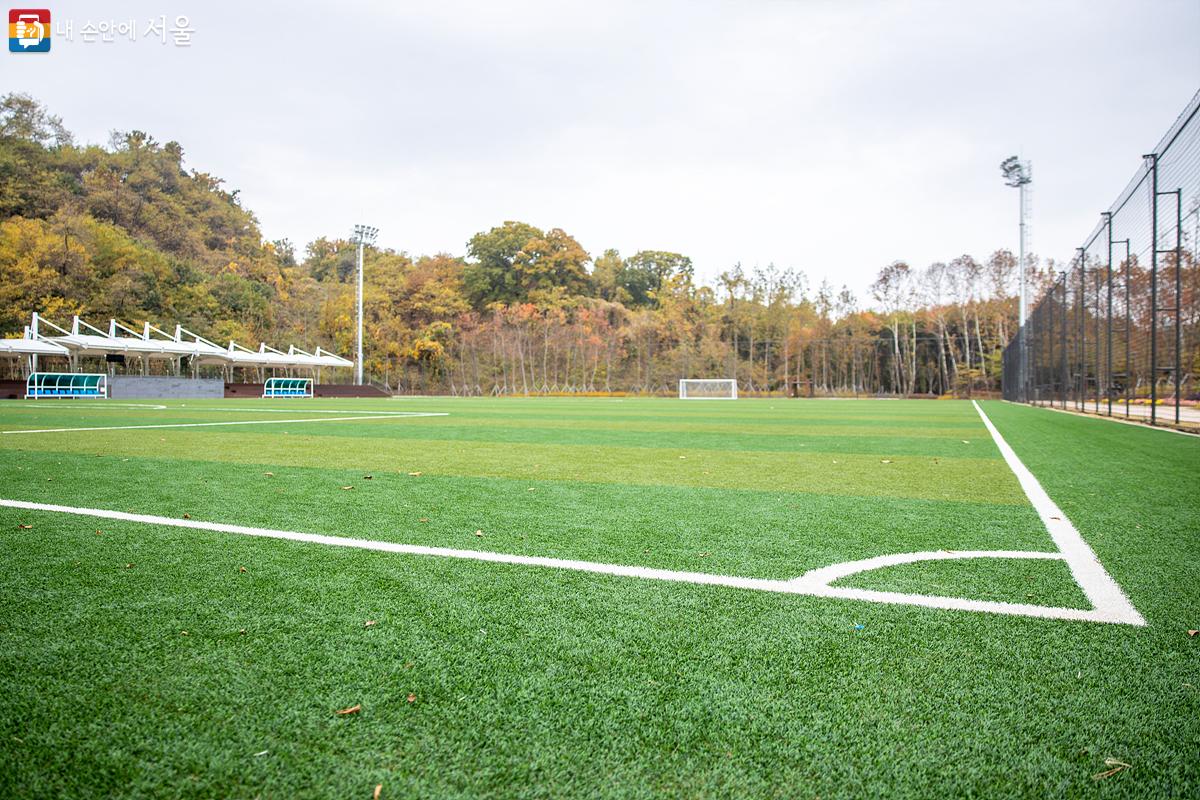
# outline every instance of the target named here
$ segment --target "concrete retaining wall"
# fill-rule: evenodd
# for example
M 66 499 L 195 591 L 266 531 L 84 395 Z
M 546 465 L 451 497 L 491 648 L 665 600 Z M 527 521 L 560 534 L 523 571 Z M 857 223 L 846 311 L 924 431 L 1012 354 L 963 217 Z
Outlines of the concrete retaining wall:
M 223 398 L 225 393 L 223 379 L 195 379 L 178 377 L 117 375 L 108 378 L 110 398 L 118 399 L 148 398 L 153 399 Z

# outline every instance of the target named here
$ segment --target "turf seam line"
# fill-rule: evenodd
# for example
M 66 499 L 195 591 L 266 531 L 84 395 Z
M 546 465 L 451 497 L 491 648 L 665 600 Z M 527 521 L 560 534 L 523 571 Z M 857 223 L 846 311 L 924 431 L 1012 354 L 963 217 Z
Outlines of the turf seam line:
M 977 402 L 972 399 L 972 403 L 1019 483 L 1042 520 L 1049 534 L 1063 556 L 1074 578 L 1096 611 L 1112 616 L 1113 621 L 1145 626 L 1145 620 L 1135 608 L 1066 515 L 1051 498 L 1034 475 L 1022 462 Z

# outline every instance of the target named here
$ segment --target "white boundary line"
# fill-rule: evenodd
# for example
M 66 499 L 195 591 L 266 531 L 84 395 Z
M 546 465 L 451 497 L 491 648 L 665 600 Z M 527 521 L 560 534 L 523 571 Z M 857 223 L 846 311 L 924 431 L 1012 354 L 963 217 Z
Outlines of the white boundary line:
M 294 408 L 252 408 L 238 407 L 220 408 L 181 405 L 170 409 L 191 412 L 201 411 L 206 412 L 285 413 L 316 414 L 349 414 L 393 416 L 398 414 L 417 415 L 447 415 L 449 412 L 381 411 L 350 409 L 316 409 Z
M 1109 575 L 1086 542 L 1013 451 L 977 403 L 971 402 L 1045 525 L 1059 551 L 937 551 L 886 555 L 818 568 L 788 581 L 685 571 L 368 540 L 115 511 L 0 499 L 1 507 L 72 514 L 159 525 L 386 552 L 551 568 L 644 579 L 729 587 L 786 594 L 836 598 L 952 610 L 960 610 L 1053 619 L 1139 625 L 1146 623 Z M 1088 609 L 1057 607 L 872 590 L 831 585 L 851 575 L 880 568 L 925 561 L 971 558 L 1063 560 L 1094 608 Z M 296 420 L 245 421 L 131 426 L 137 428 L 190 427 L 213 425 L 269 424 L 387 418 L 374 416 Z M 391 416 L 448 416 L 439 412 L 397 412 Z M 54 430 L 110 430 L 122 427 Z M 36 431 L 8 431 L 4 433 L 30 433 Z
M 160 404 L 152 404 L 126 403 L 106 401 L 102 402 L 92 402 L 85 405 L 65 404 L 55 404 L 53 397 L 41 400 L 7 402 L 0 406 L 0 411 L 11 408 L 24 409 L 36 409 L 45 410 L 50 409 L 75 411 L 108 410 L 130 408 L 138 408 L 156 410 L 167 410 L 168 406 Z
M 228 407 L 208 407 L 187 405 L 171 406 L 155 404 L 117 403 L 112 402 L 94 403 L 86 405 L 63 405 L 56 407 L 45 401 L 27 401 L 25 402 L 0 405 L 0 410 L 11 408 L 44 410 L 48 409 L 76 411 L 119 410 L 134 408 L 161 411 L 253 413 L 324 414 L 388 415 L 407 414 L 413 415 L 433 412 L 401 412 L 394 410 L 381 411 L 353 409 L 266 408 Z
M 1083 609 L 988 601 L 830 586 L 829 582 L 872 569 L 919 561 L 973 558 L 1062 559 L 1061 553 L 1029 551 L 939 551 L 882 556 L 813 570 L 796 579 L 779 580 L 683 571 L 536 556 L 520 555 L 359 539 L 133 513 L 4 499 L 0 499 L 0 507 L 4 507 L 87 516 L 141 523 L 384 552 L 558 569 L 614 576 L 735 588 L 786 594 L 846 599 L 951 610 L 959 610 L 1053 619 L 1111 623 L 1144 624 L 1102 609 Z
M 1115 621 L 1144 626 L 1144 620 L 1100 562 L 1093 551 L 1067 517 L 1048 495 L 1036 478 L 1020 460 L 976 401 L 972 400 L 973 405 L 1029 500 L 1037 511 L 1077 582 L 1097 611 L 1112 615 Z
M 4 430 L 0 432 L 4 435 L 96 431 L 178 428 L 249 425 L 316 423 L 347 421 L 374 420 L 397 418 L 449 416 L 448 412 L 392 412 L 382 415 L 378 413 L 367 416 L 353 416 L 297 419 L 245 420 L 217 422 L 145 424 L 141 425 L 78 427 L 43 429 Z

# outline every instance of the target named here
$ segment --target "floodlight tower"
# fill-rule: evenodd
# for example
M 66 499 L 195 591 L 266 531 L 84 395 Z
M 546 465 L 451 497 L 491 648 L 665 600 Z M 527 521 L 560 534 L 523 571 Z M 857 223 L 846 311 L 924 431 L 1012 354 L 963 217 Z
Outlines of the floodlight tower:
M 359 224 L 354 226 L 354 233 L 351 241 L 357 245 L 357 285 L 356 294 L 357 316 L 357 337 L 355 367 L 355 384 L 360 386 L 363 382 L 363 322 L 364 246 L 374 244 L 378 231 L 375 227 Z
M 1030 161 L 1022 161 L 1016 155 L 1003 160 L 1000 167 L 1007 186 L 1019 188 L 1019 257 L 1018 262 L 1019 284 L 1019 329 L 1018 400 L 1027 401 L 1027 338 L 1025 329 L 1027 309 L 1027 280 L 1026 257 L 1029 208 L 1029 198 L 1032 180 L 1032 169 Z

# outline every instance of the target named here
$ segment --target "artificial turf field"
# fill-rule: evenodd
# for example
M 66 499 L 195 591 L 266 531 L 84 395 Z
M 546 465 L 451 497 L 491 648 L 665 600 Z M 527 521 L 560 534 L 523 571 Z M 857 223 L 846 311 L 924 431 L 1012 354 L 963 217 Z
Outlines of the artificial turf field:
M 1195 797 L 1200 795 L 1200 635 L 1200 531 L 1200 439 L 993 401 L 979 404 L 1145 619 L 1145 626 L 944 609 L 351 548 L 28 509 L 0 507 L 0 797 L 364 797 L 486 797 Z M 840 562 L 916 551 L 1055 551 L 1055 544 L 971 402 L 403 398 L 373 401 L 255 400 L 164 402 L 164 408 L 67 401 L 0 402 L 0 498 L 377 541 L 777 581 Z M 1086 610 L 1089 602 L 1064 561 L 984 558 L 921 562 L 860 573 L 842 583 L 861 589 Z M 395 411 L 448 414 L 397 417 Z

